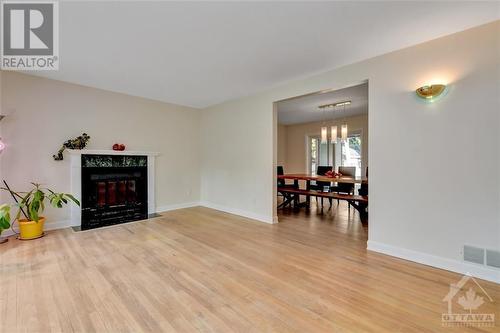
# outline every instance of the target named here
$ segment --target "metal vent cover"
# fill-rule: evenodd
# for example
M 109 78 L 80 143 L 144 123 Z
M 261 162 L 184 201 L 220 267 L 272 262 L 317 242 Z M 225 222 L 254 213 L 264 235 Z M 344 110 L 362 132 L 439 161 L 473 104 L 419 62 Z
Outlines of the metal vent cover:
M 486 250 L 486 265 L 493 267 L 500 268 L 500 251 L 490 250 Z
M 484 249 L 466 245 L 464 245 L 464 261 L 466 261 L 484 265 L 484 256 L 485 252 Z

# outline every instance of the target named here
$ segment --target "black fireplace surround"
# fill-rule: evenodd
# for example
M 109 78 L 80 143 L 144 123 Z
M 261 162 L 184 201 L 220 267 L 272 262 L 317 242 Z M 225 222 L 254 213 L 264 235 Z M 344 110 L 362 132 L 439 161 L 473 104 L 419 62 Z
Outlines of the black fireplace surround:
M 81 230 L 85 230 L 122 223 L 146 219 L 148 215 L 147 176 L 147 156 L 105 155 L 81 155 L 82 177 Z

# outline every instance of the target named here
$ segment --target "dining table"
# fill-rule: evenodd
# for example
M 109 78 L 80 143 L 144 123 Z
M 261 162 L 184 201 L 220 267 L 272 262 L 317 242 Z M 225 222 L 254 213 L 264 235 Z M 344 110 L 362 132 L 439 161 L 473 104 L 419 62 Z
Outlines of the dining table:
M 289 180 L 293 180 L 296 188 L 298 188 L 301 180 L 306 182 L 306 190 L 310 190 L 311 181 L 315 181 L 331 183 L 337 183 L 360 184 L 368 184 L 368 178 L 364 177 L 341 176 L 339 177 L 330 177 L 323 175 L 319 175 L 303 173 L 294 173 L 290 174 L 277 175 L 278 179 Z M 298 204 L 300 206 L 310 207 L 310 196 L 306 194 L 306 201 Z

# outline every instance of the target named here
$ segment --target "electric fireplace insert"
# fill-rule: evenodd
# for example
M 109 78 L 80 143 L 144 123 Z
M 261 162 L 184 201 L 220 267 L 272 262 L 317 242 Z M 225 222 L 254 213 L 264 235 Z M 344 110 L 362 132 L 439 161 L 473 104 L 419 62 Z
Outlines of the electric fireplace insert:
M 146 219 L 148 218 L 147 175 L 147 156 L 103 155 L 81 155 L 82 175 L 81 229 L 85 230 L 122 223 Z

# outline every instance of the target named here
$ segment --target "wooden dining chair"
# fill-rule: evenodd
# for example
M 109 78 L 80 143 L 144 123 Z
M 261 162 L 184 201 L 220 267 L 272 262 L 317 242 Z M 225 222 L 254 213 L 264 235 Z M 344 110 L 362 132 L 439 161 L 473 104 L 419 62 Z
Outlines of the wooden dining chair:
M 367 196 L 368 194 L 368 183 L 363 182 L 361 185 L 359 191 L 358 189 L 358 194 L 360 195 Z M 368 179 L 368 167 L 366 167 L 365 177 Z
M 354 194 L 354 184 L 348 183 L 337 183 L 337 185 L 331 188 L 331 192 L 335 192 L 340 194 Z M 356 174 L 356 167 L 339 166 L 338 171 L 343 176 L 355 178 Z M 339 200 L 337 200 L 337 203 L 339 203 Z
M 310 184 L 310 189 L 312 190 L 323 191 L 325 185 L 326 186 L 330 187 L 332 183 L 328 182 L 325 182 L 317 181 L 313 184 Z M 317 168 L 316 175 L 321 176 L 325 176 L 328 171 L 332 171 L 334 167 L 330 166 L 318 166 Z M 321 204 L 323 208 L 323 198 L 324 200 L 323 196 L 321 199 Z M 332 202 L 331 200 L 333 199 L 329 199 L 330 205 L 330 207 Z M 318 197 L 316 197 L 316 202 L 318 202 Z
M 284 192 L 279 192 L 278 190 L 278 196 L 283 196 L 284 200 L 283 203 L 278 206 L 278 208 L 284 207 L 292 203 L 293 199 L 292 195 Z M 286 184 L 286 183 L 285 179 L 281 179 L 277 178 L 277 184 L 278 188 L 298 188 L 293 184 Z M 277 175 L 284 175 L 284 170 L 283 166 L 277 166 Z

